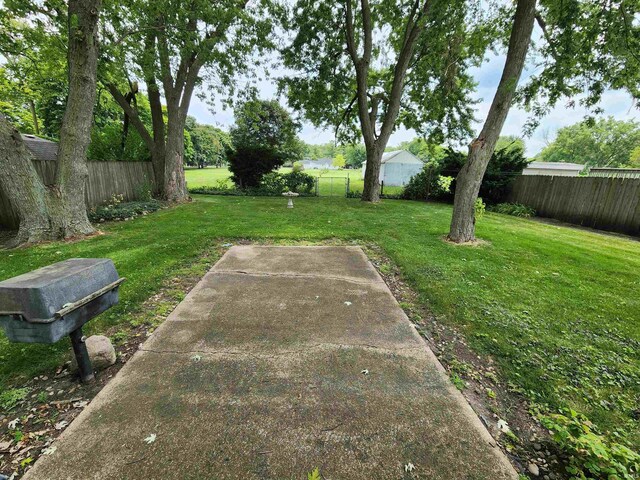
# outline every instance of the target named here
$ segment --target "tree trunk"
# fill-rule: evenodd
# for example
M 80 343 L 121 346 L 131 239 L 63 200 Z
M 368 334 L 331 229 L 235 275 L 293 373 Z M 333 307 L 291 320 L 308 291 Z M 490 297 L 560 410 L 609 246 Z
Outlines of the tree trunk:
M 475 204 L 486 169 L 494 150 L 510 108 L 524 66 L 534 24 L 536 0 L 518 0 L 503 73 L 484 125 L 479 136 L 471 142 L 467 161 L 457 176 L 453 214 L 448 238 L 456 244 L 475 240 Z
M 165 197 L 165 166 L 166 144 L 166 130 L 161 95 L 152 64 L 155 65 L 156 57 L 156 35 L 153 29 L 146 34 L 145 40 L 144 55 L 142 63 L 142 68 L 147 88 L 147 92 L 151 113 L 152 123 L 153 141 L 155 145 L 151 152 L 154 171 L 155 188 L 157 196 Z
M 381 159 L 399 114 L 401 97 L 404 88 L 406 75 L 417 41 L 424 29 L 424 19 L 428 15 L 432 1 L 426 0 L 420 8 L 419 2 L 415 1 L 414 10 L 407 20 L 406 33 L 395 65 L 391 91 L 388 98 L 378 95 L 370 95 L 368 81 L 373 45 L 373 25 L 371 9 L 368 1 L 361 1 L 361 15 L 363 35 L 362 57 L 358 57 L 357 43 L 355 37 L 355 28 L 351 0 L 347 0 L 345 7 L 346 22 L 345 29 L 347 49 L 355 68 L 356 76 L 356 98 L 361 129 L 367 153 L 367 160 L 362 201 L 378 203 L 380 196 L 380 187 L 379 176 L 381 168 Z M 386 101 L 386 107 L 379 135 L 375 134 L 380 101 Z
M 166 197 L 165 186 L 166 141 L 164 117 L 159 89 L 154 79 L 147 79 L 148 96 L 152 117 L 152 123 L 154 147 L 151 152 L 154 171 L 154 175 L 156 194 L 161 197 Z
M 88 175 L 86 155 L 89 143 L 96 94 L 97 44 L 97 28 L 100 5 L 100 0 L 69 0 L 69 44 L 68 57 L 69 79 L 69 93 L 61 131 L 57 160 L 56 178 L 53 185 L 45 186 L 31 163 L 31 157 L 18 133 L 3 117 L 0 121 L 0 167 L 4 173 L 0 176 L 0 185 L 18 214 L 20 222 L 18 235 L 14 244 L 31 243 L 43 240 L 66 238 L 93 233 L 94 229 L 88 220 L 85 197 L 85 183 Z
M 166 200 L 173 202 L 182 202 L 188 199 L 188 193 L 186 187 L 183 159 L 184 153 L 184 128 L 185 122 L 181 120 L 180 115 L 176 113 L 172 114 L 170 113 L 167 122 L 168 126 L 165 158 L 164 181 L 164 196 Z
M 367 149 L 367 162 L 365 170 L 364 187 L 362 197 L 362 201 L 373 202 L 378 202 L 380 199 L 380 183 L 379 179 L 381 167 L 381 161 L 383 150 L 380 150 L 375 144 Z
M 96 98 L 98 44 L 97 31 L 101 0 L 69 0 L 69 45 L 68 50 L 69 92 L 60 134 L 60 141 L 57 158 L 56 187 L 52 191 L 53 197 L 51 216 L 60 230 L 59 237 L 66 238 L 90 234 L 95 231 L 88 219 L 85 197 L 85 186 L 88 173 L 86 156 L 91 136 L 91 129 Z
M 29 99 L 29 104 L 32 117 L 32 119 L 34 127 L 34 133 L 39 136 L 40 132 L 39 123 L 37 115 L 34 101 L 31 99 Z
M 47 201 L 47 190 L 37 173 L 32 163 L 31 155 L 25 146 L 19 132 L 0 114 L 0 169 L 2 173 L 0 177 L 0 187 L 8 198 L 19 219 L 19 229 L 17 237 L 13 240 L 13 244 L 33 243 L 44 240 L 49 239 L 51 234 Z

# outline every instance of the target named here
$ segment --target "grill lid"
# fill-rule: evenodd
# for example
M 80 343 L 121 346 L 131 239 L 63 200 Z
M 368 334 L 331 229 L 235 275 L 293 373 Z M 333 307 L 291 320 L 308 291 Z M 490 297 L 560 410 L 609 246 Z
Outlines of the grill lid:
M 4 281 L 0 282 L 0 314 L 21 314 L 26 321 L 35 322 L 50 319 L 66 305 L 79 301 L 117 281 L 119 277 L 114 265 L 110 259 L 85 259 L 75 258 L 56 263 Z

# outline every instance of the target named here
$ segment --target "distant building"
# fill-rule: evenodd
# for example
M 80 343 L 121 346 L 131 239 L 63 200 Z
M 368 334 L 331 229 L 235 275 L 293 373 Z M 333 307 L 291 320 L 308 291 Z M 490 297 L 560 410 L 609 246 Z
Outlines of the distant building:
M 586 167 L 585 165 L 581 164 L 557 162 L 545 162 L 533 161 L 522 171 L 522 175 L 533 175 L 556 176 L 578 176 Z
M 630 168 L 615 168 L 595 167 L 590 169 L 589 176 L 594 177 L 603 177 L 626 178 L 640 178 L 640 169 Z
M 423 169 L 424 163 L 417 157 L 407 150 L 399 150 L 397 151 L 385 152 L 382 157 L 379 180 L 386 186 L 404 186 L 409 182 L 410 178 L 418 173 Z M 362 168 L 362 178 L 364 178 L 366 167 L 366 162 L 364 162 Z
M 321 170 L 325 169 L 334 170 L 338 168 L 338 167 L 333 166 L 333 159 L 329 158 L 322 158 L 317 160 L 305 159 L 302 162 L 302 163 L 305 170 L 316 170 L 314 169 Z
M 57 161 L 58 143 L 53 141 L 48 140 L 29 134 L 20 134 L 25 145 L 32 155 L 35 160 L 46 161 Z

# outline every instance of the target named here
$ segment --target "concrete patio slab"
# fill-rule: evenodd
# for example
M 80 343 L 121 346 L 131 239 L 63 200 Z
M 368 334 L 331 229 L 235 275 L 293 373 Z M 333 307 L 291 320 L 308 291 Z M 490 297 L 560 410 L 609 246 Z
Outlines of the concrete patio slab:
M 290 345 L 341 344 L 398 348 L 414 345 L 424 348 L 422 340 L 413 334 L 413 327 L 404 318 L 385 284 L 381 282 L 363 283 L 334 278 L 330 281 L 318 282 L 318 278 L 237 274 L 239 273 L 214 271 L 208 273 L 205 281 L 216 287 L 202 290 L 185 300 L 185 308 L 176 310 L 160 329 L 171 329 L 171 335 L 154 335 L 144 346 L 148 350 L 166 349 L 183 352 L 192 351 L 208 352 L 231 348 L 270 351 L 275 343 L 282 349 Z
M 325 479 L 427 478 L 432 479 L 516 479 L 517 475 L 459 392 L 451 385 L 440 364 L 416 332 L 360 249 L 351 247 L 233 247 L 227 253 L 56 442 L 56 453 L 38 460 L 25 479 L 302 479 L 317 466 Z M 414 464 L 414 472 L 405 472 L 405 464 Z M 153 433 L 155 442 L 145 442 Z

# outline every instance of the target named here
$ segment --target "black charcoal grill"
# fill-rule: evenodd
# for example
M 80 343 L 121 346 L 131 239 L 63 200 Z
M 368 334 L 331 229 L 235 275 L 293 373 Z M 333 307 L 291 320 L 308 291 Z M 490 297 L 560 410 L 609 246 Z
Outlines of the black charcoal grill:
M 119 277 L 112 260 L 107 259 L 70 259 L 0 282 L 0 323 L 10 341 L 28 343 L 54 343 L 69 334 L 77 361 L 81 380 L 85 382 L 93 380 L 94 376 L 82 332 L 83 325 L 118 302 L 118 287 L 125 279 Z

